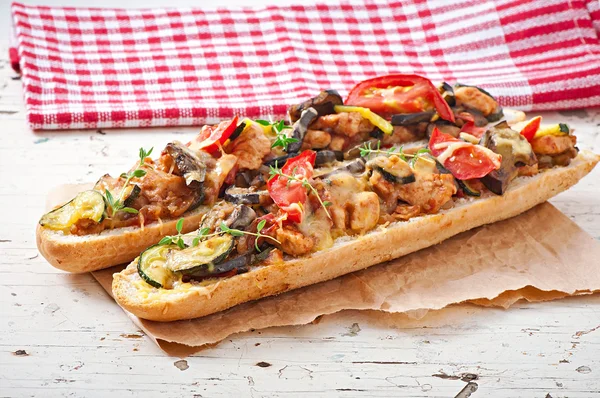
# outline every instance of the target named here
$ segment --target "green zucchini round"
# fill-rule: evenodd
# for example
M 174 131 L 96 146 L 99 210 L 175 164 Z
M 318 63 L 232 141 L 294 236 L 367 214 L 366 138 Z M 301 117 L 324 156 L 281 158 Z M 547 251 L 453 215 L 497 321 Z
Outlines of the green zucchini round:
M 225 260 L 234 248 L 234 237 L 228 234 L 222 234 L 199 242 L 197 246 L 193 246 L 182 250 L 171 251 L 167 257 L 165 267 L 171 271 L 185 275 L 193 275 L 199 272 L 203 273 L 207 271 L 211 272 L 215 265 Z
M 143 252 L 138 259 L 138 273 L 142 278 L 145 281 L 152 286 L 157 288 L 161 288 L 168 285 L 169 281 L 173 280 L 173 272 L 166 267 L 165 266 L 170 252 L 179 250 L 178 245 L 159 245 L 157 244 L 150 247 Z
M 88 219 L 98 223 L 102 221 L 104 217 L 106 204 L 101 193 L 93 190 L 80 192 L 74 199 L 62 206 L 43 215 L 39 222 L 44 227 L 54 230 L 66 230 L 78 221 L 82 219 Z

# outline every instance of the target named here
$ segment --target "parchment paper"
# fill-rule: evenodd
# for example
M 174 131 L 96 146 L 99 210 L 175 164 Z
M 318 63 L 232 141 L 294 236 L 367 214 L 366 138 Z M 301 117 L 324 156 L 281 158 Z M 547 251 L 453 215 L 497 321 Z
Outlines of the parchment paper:
M 223 312 L 192 320 L 163 323 L 139 319 L 128 312 L 129 317 L 169 354 L 180 356 L 190 355 L 235 333 L 275 326 L 308 324 L 320 316 L 348 309 L 376 310 L 394 313 L 405 313 L 412 319 L 422 318 L 431 310 L 438 310 L 453 304 L 467 302 L 485 306 L 497 306 L 507 308 L 518 300 L 545 301 L 572 295 L 589 294 L 600 291 L 600 244 L 549 203 L 544 203 L 517 217 L 462 233 L 440 244 L 386 263 L 328 281 L 279 295 L 240 305 Z M 111 294 L 112 274 L 121 270 L 123 265 L 92 273 L 107 292 Z M 54 192 L 50 201 L 54 203 L 66 190 L 61 188 L 59 196 Z

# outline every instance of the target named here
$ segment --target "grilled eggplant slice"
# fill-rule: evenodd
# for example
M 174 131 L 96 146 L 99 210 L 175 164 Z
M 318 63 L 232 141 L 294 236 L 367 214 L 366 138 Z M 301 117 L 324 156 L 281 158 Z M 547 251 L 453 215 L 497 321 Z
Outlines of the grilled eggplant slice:
M 308 130 L 308 127 L 316 120 L 319 115 L 317 111 L 314 108 L 310 107 L 303 111 L 299 119 L 294 123 L 292 132 L 291 137 L 296 139 L 298 141 L 288 144 L 287 152 L 290 153 L 297 152 L 301 149 L 304 138 Z
M 76 195 L 76 197 L 64 205 L 43 215 L 39 222 L 44 227 L 54 230 L 67 230 L 78 221 L 82 219 L 87 219 L 98 223 L 103 220 L 106 206 L 103 195 L 97 191 L 93 190 L 84 191 Z
M 296 156 L 299 154 L 296 152 L 290 152 L 286 155 L 281 156 L 265 161 L 263 164 L 267 166 L 274 166 L 279 167 L 283 166 L 288 159 Z M 289 145 L 288 147 L 288 152 L 289 150 Z
M 141 188 L 137 185 L 133 184 L 127 186 L 125 192 L 124 197 L 126 198 L 123 203 L 125 207 L 132 207 L 132 206 L 135 201 L 139 196 L 141 192 Z
M 413 113 L 397 114 L 392 116 L 391 123 L 394 126 L 404 126 L 417 124 L 423 122 L 430 122 L 434 115 L 435 115 L 435 111 L 426 111 L 424 112 Z
M 449 84 L 445 82 L 442 82 L 438 88 L 438 90 L 444 99 L 450 106 L 454 106 L 456 102 L 456 100 L 453 87 Z
M 164 150 L 172 157 L 176 164 L 180 175 L 184 177 L 187 185 L 191 187 L 195 183 L 199 186 L 201 186 L 205 180 L 207 167 L 205 163 L 198 154 L 188 148 L 179 142 L 175 141 L 176 142 L 168 143 Z
M 536 163 L 537 159 L 529 142 L 519 133 L 511 129 L 506 122 L 501 122 L 486 131 L 481 139 L 480 144 L 503 156 L 500 168 L 491 172 L 486 176 L 481 179 L 482 183 L 491 191 L 499 195 L 503 194 L 507 188 L 509 183 L 518 175 L 518 167 L 526 165 L 530 166 Z
M 153 245 L 144 251 L 139 257 L 137 267 L 138 273 L 143 280 L 155 288 L 170 287 L 171 282 L 176 277 L 172 271 L 165 267 L 169 251 L 180 250 L 176 245 Z
M 337 161 L 341 161 L 344 157 L 341 151 L 322 150 L 316 152 L 315 166 L 321 166 L 333 163 Z
M 297 105 L 292 105 L 288 111 L 291 121 L 295 122 L 300 119 L 303 112 L 311 107 L 316 110 L 318 116 L 322 116 L 334 113 L 334 105 L 343 105 L 343 100 L 337 91 L 333 90 L 324 90 L 315 97 Z
M 234 186 L 230 186 L 232 187 L 227 188 L 225 192 L 224 199 L 228 202 L 236 204 L 251 205 L 255 205 L 259 204 L 264 203 L 269 200 L 268 198 L 270 197 L 268 191 L 264 190 L 258 190 L 254 187 L 245 188 Z
M 254 252 L 233 257 L 217 265 L 215 265 L 212 271 L 199 272 L 193 275 L 192 279 L 203 279 L 213 277 L 218 277 L 222 275 L 229 275 L 233 270 L 237 274 L 243 273 L 248 271 L 249 267 L 263 261 L 267 258 L 274 247 L 269 246 L 258 253 Z
M 225 224 L 230 228 L 243 230 L 251 224 L 255 220 L 257 216 L 255 212 L 252 208 L 245 205 L 237 205 L 226 221 L 225 219 Z
M 239 137 L 240 135 L 245 129 L 248 125 L 248 122 L 244 121 L 242 121 L 236 128 L 233 132 L 229 138 L 230 141 L 232 141 Z
M 234 247 L 234 238 L 228 234 L 221 234 L 199 242 L 197 246 L 193 247 L 189 247 L 182 250 L 169 250 L 166 254 L 166 260 L 164 267 L 172 272 L 193 276 L 215 273 L 215 266 L 226 259 Z

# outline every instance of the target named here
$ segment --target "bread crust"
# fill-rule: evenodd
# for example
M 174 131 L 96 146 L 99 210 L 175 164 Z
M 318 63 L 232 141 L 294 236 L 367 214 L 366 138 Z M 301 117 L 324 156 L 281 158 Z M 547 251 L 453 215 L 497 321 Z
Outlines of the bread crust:
M 572 186 L 589 173 L 600 159 L 598 155 L 586 151 L 580 153 L 569 166 L 551 169 L 532 177 L 522 177 L 515 180 L 502 197 L 493 195 L 478 199 L 462 199 L 451 209 L 435 214 L 418 217 L 405 222 L 394 223 L 385 228 L 381 227 L 359 237 L 336 241 L 332 248 L 278 264 L 258 267 L 246 273 L 223 279 L 207 286 L 191 285 L 170 290 L 153 288 L 143 282 L 138 275 L 135 261 L 120 273 L 114 274 L 112 288 L 114 297 L 123 308 L 141 318 L 157 321 L 170 321 L 196 318 L 224 310 L 238 304 L 324 281 L 411 253 L 438 243 L 457 234 L 482 225 L 513 217 L 541 203 Z
M 104 231 L 99 234 L 78 236 L 74 235 L 66 235 L 59 231 L 53 231 L 38 224 L 36 231 L 36 239 L 38 250 L 47 261 L 56 268 L 73 273 L 81 273 L 94 271 L 131 261 L 139 255 L 141 251 L 158 242 L 164 236 L 177 234 L 176 225 L 178 219 L 172 219 L 147 225 L 143 228 L 137 227 L 120 228 Z M 210 208 L 202 206 L 185 214 L 183 229 L 184 234 L 197 229 L 202 217 Z

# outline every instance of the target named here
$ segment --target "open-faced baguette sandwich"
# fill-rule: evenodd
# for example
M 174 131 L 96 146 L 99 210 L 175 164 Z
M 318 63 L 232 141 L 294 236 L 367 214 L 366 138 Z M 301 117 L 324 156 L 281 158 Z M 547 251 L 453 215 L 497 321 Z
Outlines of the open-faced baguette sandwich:
M 265 130 L 254 129 L 246 157 L 252 165 L 237 173 L 218 201 L 203 218 L 197 231 L 169 236 L 142 252 L 125 270 L 113 276 L 113 294 L 120 305 L 138 317 L 159 321 L 195 318 L 226 309 L 237 304 L 320 282 L 428 247 L 461 232 L 520 214 L 573 185 L 593 168 L 600 157 L 588 152 L 577 153 L 575 137 L 565 124 L 540 127 L 540 117 L 511 128 L 494 98 L 478 87 L 444 84 L 437 89 L 427 80 L 417 76 L 393 75 L 362 82 L 351 91 L 344 105 L 336 91 L 325 91 L 307 102 L 291 107 L 289 114 L 293 127 L 258 120 Z M 229 155 L 236 147 L 236 139 L 214 154 L 217 159 Z
M 150 245 L 157 243 L 163 236 L 176 233 L 178 220 L 182 219 L 179 230 L 187 232 L 197 229 L 202 217 L 218 199 L 223 184 L 234 175 L 237 169 L 246 165 L 235 153 L 242 152 L 242 158 L 247 152 L 243 145 L 233 149 L 230 154 L 217 157 L 213 156 L 222 145 L 234 139 L 252 134 L 250 130 L 254 128 L 262 132 L 262 128 L 243 122 L 238 125 L 238 119 L 234 118 L 217 126 L 205 126 L 194 140 L 186 145 L 176 142 L 168 143 L 156 161 L 151 158 L 152 150 L 140 149 L 138 160 L 130 171 L 114 178 L 107 174 L 100 178 L 92 189 L 80 193 L 70 201 L 42 216 L 36 231 L 37 244 L 40 252 L 53 266 L 71 272 L 88 272 L 128 262 Z

